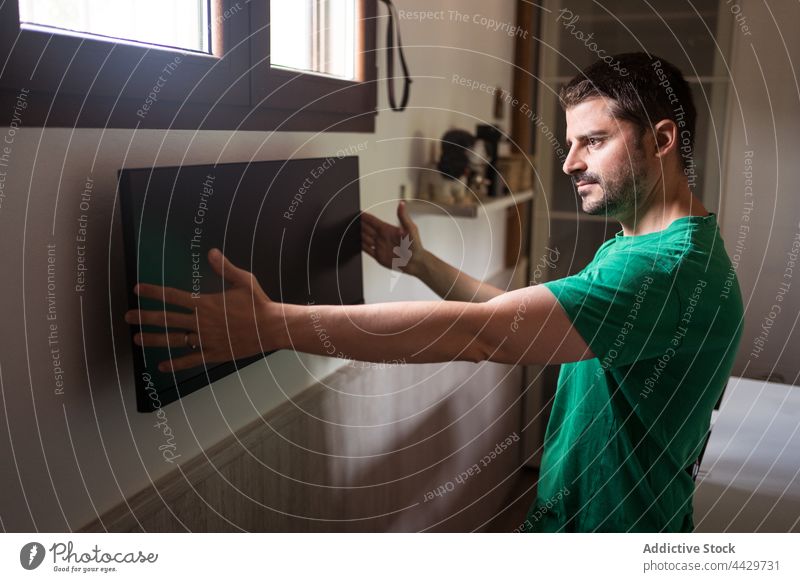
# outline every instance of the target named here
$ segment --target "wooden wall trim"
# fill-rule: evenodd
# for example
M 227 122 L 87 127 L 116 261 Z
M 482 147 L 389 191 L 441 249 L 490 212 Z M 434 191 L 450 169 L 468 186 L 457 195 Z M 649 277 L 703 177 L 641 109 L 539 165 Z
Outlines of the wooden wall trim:
M 522 104 L 511 111 L 511 137 L 519 146 L 522 151 L 527 154 L 533 154 L 536 143 L 533 122 L 521 105 L 526 105 L 533 111 L 537 111 L 538 79 L 539 75 L 538 66 L 539 54 L 541 9 L 524 0 L 517 0 L 517 26 L 529 34 L 516 36 L 512 95 Z

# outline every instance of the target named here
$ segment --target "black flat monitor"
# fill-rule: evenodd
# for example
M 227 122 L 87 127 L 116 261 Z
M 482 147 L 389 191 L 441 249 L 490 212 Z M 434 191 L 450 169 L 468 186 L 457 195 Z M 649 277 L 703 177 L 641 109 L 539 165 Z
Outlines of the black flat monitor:
M 266 293 L 275 301 L 297 304 L 363 304 L 358 157 L 327 158 L 120 170 L 119 187 L 130 309 L 163 309 L 163 303 L 137 297 L 132 290 L 136 282 L 152 283 L 204 294 L 222 292 L 224 285 L 207 263 L 207 252 L 218 247 L 234 264 L 254 273 Z M 130 326 L 138 411 L 151 412 L 258 360 L 268 354 L 173 373 L 161 373 L 157 367 L 161 361 L 185 355 L 190 348 L 143 348 L 132 342 L 139 326 Z M 142 331 L 158 331 L 144 326 Z

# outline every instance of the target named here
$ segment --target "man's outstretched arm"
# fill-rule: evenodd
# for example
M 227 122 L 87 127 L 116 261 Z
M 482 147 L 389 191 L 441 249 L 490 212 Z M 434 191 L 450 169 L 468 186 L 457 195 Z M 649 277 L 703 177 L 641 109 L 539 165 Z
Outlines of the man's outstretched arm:
M 425 250 L 421 262 L 414 274 L 432 290 L 445 300 L 455 301 L 485 302 L 504 294 L 503 290 L 472 277 L 429 252 Z
M 484 302 L 502 294 L 503 290 L 470 276 L 444 261 L 423 247 L 418 227 L 409 216 L 405 203 L 402 201 L 398 203 L 397 212 L 400 226 L 391 225 L 366 212 L 361 214 L 362 238 L 362 249 L 384 267 L 399 270 L 419 279 L 438 295 L 444 299 L 452 301 Z
M 268 298 L 253 275 L 232 265 L 217 250 L 208 254 L 211 265 L 231 286 L 224 292 L 193 298 L 189 292 L 148 285 L 138 285 L 138 294 L 192 310 L 193 314 L 167 311 L 132 311 L 125 316 L 128 323 L 160 326 L 169 329 L 165 332 L 137 334 L 137 342 L 150 346 L 199 346 L 198 351 L 169 362 L 161 369 L 185 369 L 209 363 L 233 360 L 277 349 L 289 349 L 321 355 L 334 355 L 364 361 L 404 361 L 408 363 L 443 362 L 456 360 L 501 362 L 514 364 L 557 363 L 586 359 L 593 356 L 552 294 L 545 287 L 530 287 L 506 293 L 484 303 L 458 302 L 407 302 L 349 306 L 308 306 L 275 303 Z
M 485 360 L 510 364 L 561 363 L 594 357 L 550 291 L 543 287 L 530 287 L 504 294 L 484 303 L 445 301 L 405 302 L 350 306 L 305 306 L 283 305 L 284 336 L 281 341 L 282 345 L 300 351 L 321 354 L 319 330 L 324 329 L 339 352 L 352 359 L 377 362 L 402 360 L 409 363 L 440 362 L 463 360 L 477 362 Z

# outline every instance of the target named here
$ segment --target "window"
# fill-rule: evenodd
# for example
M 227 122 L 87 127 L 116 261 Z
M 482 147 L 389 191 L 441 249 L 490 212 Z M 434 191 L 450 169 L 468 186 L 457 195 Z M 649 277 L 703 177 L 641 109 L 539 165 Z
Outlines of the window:
M 19 18 L 23 26 L 39 26 L 112 38 L 210 53 L 209 16 L 209 3 L 205 0 L 117 0 L 110 2 L 106 0 L 19 0 Z
M 28 103 L 23 124 L 33 126 L 317 131 L 373 131 L 376 102 L 375 25 L 378 0 L 113 0 L 9 0 L 0 4 L 0 58 L 6 63 L 0 78 L 0 110 L 7 124 L 23 89 Z
M 271 47 L 272 65 L 323 74 L 350 80 L 355 79 L 356 15 L 355 0 L 272 0 L 270 21 L 272 26 Z

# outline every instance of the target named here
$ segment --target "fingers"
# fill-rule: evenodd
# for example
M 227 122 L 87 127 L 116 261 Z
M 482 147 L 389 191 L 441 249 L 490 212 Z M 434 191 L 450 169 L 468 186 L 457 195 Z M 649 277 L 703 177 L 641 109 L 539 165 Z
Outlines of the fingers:
M 375 216 L 366 212 L 361 213 L 362 224 L 370 227 L 374 229 L 379 229 L 382 225 L 387 224 Z
M 173 288 L 143 283 L 139 283 L 134 287 L 134 292 L 141 297 L 149 298 L 169 304 L 184 307 L 191 309 L 195 306 L 192 298 L 191 293 Z
M 363 241 L 362 242 L 362 251 L 371 256 L 375 259 L 375 251 L 374 246 L 371 245 Z
M 376 240 L 375 236 L 367 233 L 362 233 L 362 243 L 366 243 L 371 246 L 375 246 L 376 244 Z
M 404 231 L 408 234 L 412 233 L 416 227 L 415 223 L 411 220 L 404 202 L 400 201 L 397 208 L 397 215 L 401 225 Z
M 125 321 L 130 324 L 149 325 L 160 327 L 175 328 L 190 330 L 194 330 L 196 325 L 194 314 L 186 314 L 169 311 L 161 311 L 129 310 L 125 316 Z
M 138 333 L 134 335 L 134 343 L 144 347 L 169 347 L 174 349 L 190 347 L 187 341 L 187 332 L 169 332 L 167 333 Z
M 202 365 L 205 361 L 202 352 L 191 352 L 193 353 L 168 361 L 159 362 L 158 369 L 163 372 L 175 372 L 196 367 Z
M 248 271 L 237 267 L 225 257 L 219 249 L 211 249 L 208 254 L 209 263 L 216 274 L 223 278 L 227 282 L 235 286 L 250 286 L 252 282 L 252 274 Z
M 371 225 L 365 222 L 360 223 L 362 224 L 361 229 L 362 235 L 365 233 L 373 235 L 373 236 L 377 234 L 377 229 Z
M 370 245 L 375 245 L 375 241 L 378 239 L 379 235 L 374 231 L 367 229 L 362 229 L 361 236 L 361 241 L 370 241 Z

